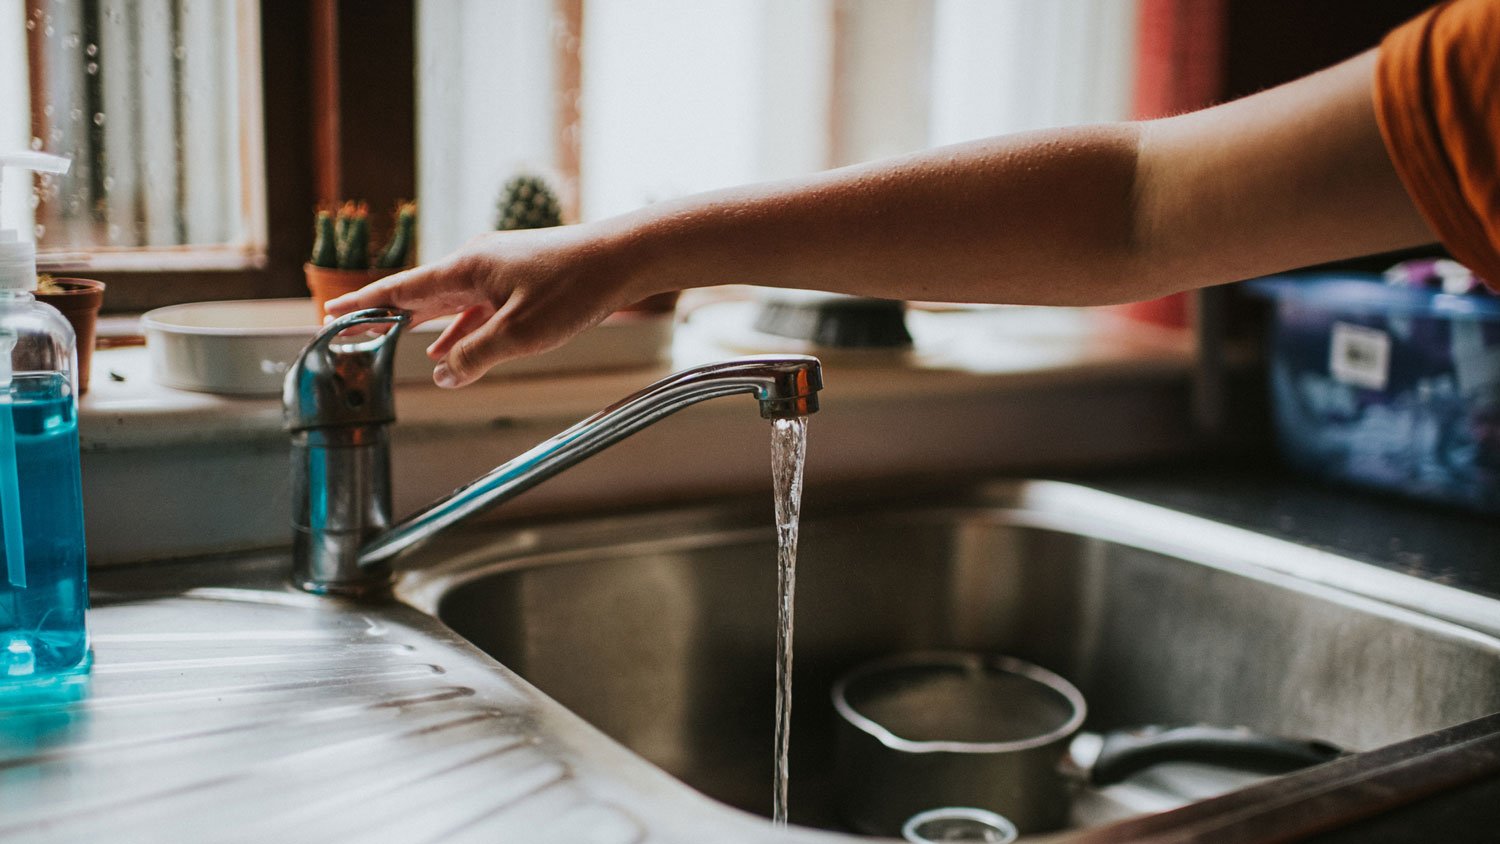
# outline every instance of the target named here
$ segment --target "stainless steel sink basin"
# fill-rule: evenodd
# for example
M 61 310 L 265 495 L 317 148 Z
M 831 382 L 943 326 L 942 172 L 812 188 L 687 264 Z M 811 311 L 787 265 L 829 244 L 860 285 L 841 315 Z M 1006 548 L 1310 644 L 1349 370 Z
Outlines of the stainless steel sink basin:
M 992 485 L 939 500 L 830 505 L 813 489 L 807 501 L 797 585 L 792 785 L 792 822 L 838 828 L 830 792 L 834 716 L 828 690 L 837 675 L 864 660 L 897 651 L 930 648 L 980 649 L 1015 655 L 1050 668 L 1077 683 L 1089 702 L 1091 729 L 1160 722 L 1241 725 L 1272 733 L 1321 738 L 1360 752 L 1500 710 L 1500 640 L 1491 626 L 1500 616 L 1500 603 L 1348 560 L 1081 487 L 1050 482 Z M 447 562 L 405 576 L 404 595 L 626 747 L 711 797 L 756 813 L 770 812 L 775 539 L 767 503 L 681 509 L 556 523 L 453 539 L 426 552 Z

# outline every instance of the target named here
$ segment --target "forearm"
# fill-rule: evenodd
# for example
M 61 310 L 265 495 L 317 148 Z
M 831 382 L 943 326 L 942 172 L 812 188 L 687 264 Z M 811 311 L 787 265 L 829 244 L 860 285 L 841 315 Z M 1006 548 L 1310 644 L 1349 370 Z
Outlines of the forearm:
M 1132 267 L 1136 255 L 1134 186 L 1139 127 L 1125 123 L 1028 133 L 933 150 L 881 163 L 839 169 L 797 180 L 732 189 L 656 205 L 606 224 L 624 245 L 635 289 L 643 292 L 730 283 L 809 288 L 893 298 L 1059 304 L 1090 304 L 1139 298 L 1143 293 Z
M 1225 105 L 1143 125 L 1137 212 L 1144 272 L 1161 280 L 1162 285 L 1203 286 L 1428 243 L 1435 239 L 1402 186 L 1386 150 L 1375 115 L 1372 88 L 1376 53 L 1371 51 L 1311 76 Z
M 1433 239 L 1396 177 L 1379 134 L 1370 94 L 1373 51 L 1311 77 L 1206 111 L 1147 123 L 1086 126 L 1001 137 L 780 183 L 729 190 L 650 207 L 610 223 L 628 255 L 629 286 L 645 292 L 727 283 L 801 287 L 895 298 L 1055 305 L 1102 304 L 1134 300 L 1333 260 L 1421 244 Z

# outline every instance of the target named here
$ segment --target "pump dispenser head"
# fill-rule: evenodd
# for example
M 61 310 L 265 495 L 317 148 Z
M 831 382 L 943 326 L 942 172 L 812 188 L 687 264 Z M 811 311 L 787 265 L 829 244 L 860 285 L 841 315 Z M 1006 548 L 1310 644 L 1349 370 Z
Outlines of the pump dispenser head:
M 0 221 L 0 290 L 36 290 L 37 279 L 34 242 L 21 239 L 17 229 L 3 227 L 5 221 Z M 67 172 L 71 163 L 68 158 L 37 152 L 24 151 L 0 154 L 0 191 L 3 191 L 3 179 L 6 169 L 11 167 L 33 171 L 62 174 Z

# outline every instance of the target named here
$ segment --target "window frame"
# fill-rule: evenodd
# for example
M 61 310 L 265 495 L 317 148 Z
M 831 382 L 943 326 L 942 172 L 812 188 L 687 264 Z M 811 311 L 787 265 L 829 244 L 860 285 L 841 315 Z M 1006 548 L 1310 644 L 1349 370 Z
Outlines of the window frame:
M 250 220 L 250 246 L 194 246 L 139 250 L 88 250 L 99 262 L 64 253 L 39 256 L 43 272 L 83 274 L 106 283 L 105 312 L 127 313 L 191 301 L 307 296 L 302 267 L 311 251 L 313 209 L 341 200 L 344 190 L 380 209 L 415 195 L 415 83 L 414 0 L 384 0 L 375 4 L 342 3 L 338 0 L 259 0 L 259 26 L 263 202 L 258 220 Z

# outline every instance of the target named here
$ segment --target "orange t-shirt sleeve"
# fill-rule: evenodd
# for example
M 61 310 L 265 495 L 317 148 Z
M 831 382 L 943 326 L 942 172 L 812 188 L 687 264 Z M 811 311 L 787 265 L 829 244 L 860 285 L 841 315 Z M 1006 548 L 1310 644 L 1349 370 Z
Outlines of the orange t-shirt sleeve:
M 1432 9 L 1390 33 L 1380 46 L 1374 89 L 1377 117 L 1388 152 L 1403 184 L 1426 221 L 1455 257 L 1500 290 L 1500 133 L 1500 0 L 1455 0 Z

